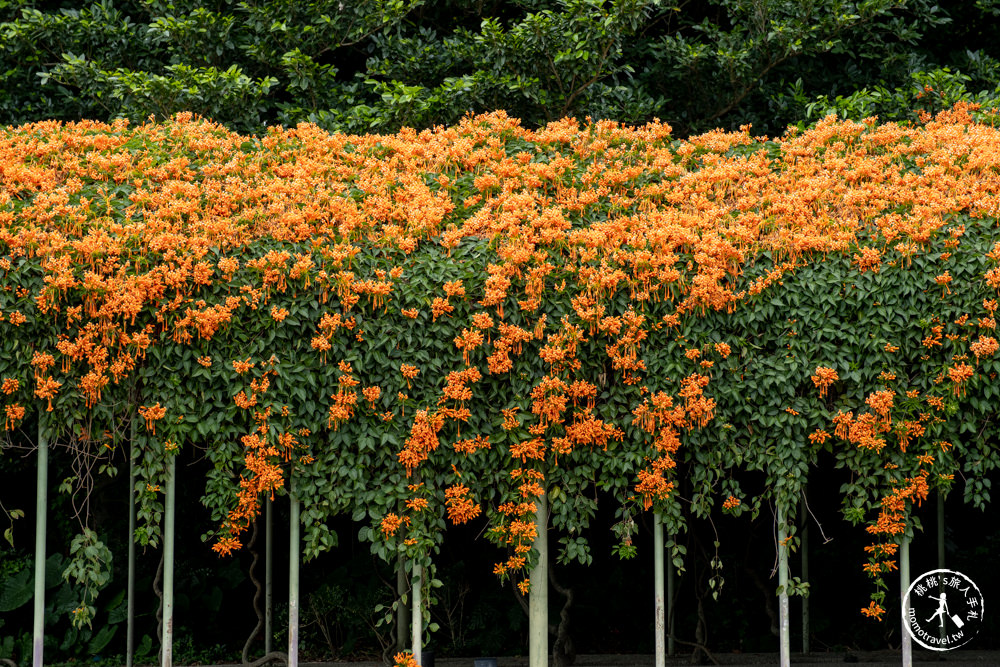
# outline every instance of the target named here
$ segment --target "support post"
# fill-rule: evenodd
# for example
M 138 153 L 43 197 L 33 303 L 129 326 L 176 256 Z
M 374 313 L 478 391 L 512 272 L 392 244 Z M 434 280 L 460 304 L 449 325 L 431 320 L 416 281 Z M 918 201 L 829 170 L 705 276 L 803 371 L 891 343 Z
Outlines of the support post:
M 176 454 L 170 456 L 167 468 L 163 537 L 164 545 L 163 601 L 161 667 L 172 667 L 173 620 L 174 592 L 174 569 L 176 476 Z
M 805 498 L 805 487 L 803 487 L 803 496 L 800 506 L 801 544 L 801 579 L 803 583 L 809 583 L 809 524 Z M 802 653 L 807 656 L 810 652 L 810 619 L 809 598 L 807 594 L 801 597 L 802 611 Z
M 778 552 L 779 600 L 779 654 L 781 667 L 790 667 L 790 642 L 788 580 L 788 563 L 787 530 L 784 506 L 779 502 L 777 506 L 778 536 Z
M 910 635 L 907 629 L 907 610 L 904 603 L 906 594 L 910 585 L 909 538 L 903 536 L 900 541 L 900 562 L 899 566 L 900 576 L 901 630 L 901 653 L 903 667 L 912 667 L 912 644 Z
M 938 569 L 945 569 L 945 497 L 943 489 L 939 489 L 937 496 L 937 555 Z
M 412 652 L 415 660 L 418 664 L 422 664 L 423 613 L 422 608 L 423 604 L 422 597 L 423 569 L 420 564 L 414 561 L 412 572 Z
M 404 601 L 409 584 L 406 574 L 405 561 L 401 553 L 397 558 L 396 579 L 396 595 L 398 599 L 396 618 L 396 653 L 405 651 L 407 643 L 406 637 L 407 631 L 410 626 L 410 619 L 409 608 Z
M 269 499 L 266 503 L 265 522 L 265 599 L 264 622 L 264 655 L 272 653 L 273 637 L 273 628 L 272 624 L 273 614 L 273 523 L 274 501 Z
M 944 514 L 944 492 L 939 488 L 937 495 L 937 504 L 936 508 L 937 520 L 936 530 L 937 544 L 937 569 L 945 569 L 945 537 Z M 939 625 L 939 638 L 944 640 L 947 634 L 947 628 L 943 625 Z M 943 578 L 939 584 L 938 593 L 939 596 L 945 592 Z
M 134 627 L 135 605 L 135 569 L 136 557 L 135 542 L 136 520 L 135 497 L 135 464 L 134 460 L 136 439 L 136 418 L 134 415 L 130 427 L 129 458 L 129 528 L 128 551 L 127 594 L 126 657 L 126 667 L 133 667 L 134 661 Z
M 42 418 L 39 416 L 36 503 L 35 556 L 34 607 L 33 634 L 33 667 L 41 667 L 43 663 L 45 593 L 47 510 L 48 441 L 42 425 Z
M 537 534 L 534 545 L 539 553 L 538 563 L 530 572 L 529 607 L 529 667 L 547 667 L 548 659 L 548 558 L 547 535 L 547 497 L 543 495 L 536 500 L 536 522 Z
M 654 623 L 655 645 L 655 667 L 665 667 L 665 629 L 664 596 L 663 590 L 664 580 L 663 533 L 662 516 L 658 512 L 654 514 L 654 534 L 653 539 L 654 561 Z
M 287 667 L 298 667 L 299 629 L 299 586 L 300 510 L 299 502 L 294 493 L 294 477 L 291 482 L 290 495 L 291 500 L 289 540 L 289 611 L 288 648 Z
M 674 608 L 675 586 L 675 569 L 672 555 L 666 565 L 666 579 L 667 583 L 666 604 L 667 632 L 667 654 L 672 657 L 676 654 L 675 632 L 675 617 Z

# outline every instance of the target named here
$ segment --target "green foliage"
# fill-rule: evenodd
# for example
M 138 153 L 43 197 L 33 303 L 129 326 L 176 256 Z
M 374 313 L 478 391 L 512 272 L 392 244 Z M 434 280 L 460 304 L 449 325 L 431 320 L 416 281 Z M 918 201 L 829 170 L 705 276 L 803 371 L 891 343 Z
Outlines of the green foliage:
M 987 88 L 985 80 L 970 90 L 970 85 L 974 81 L 972 76 L 946 68 L 910 73 L 910 84 L 889 89 L 881 85 L 857 90 L 846 96 L 837 95 L 833 100 L 824 95 L 805 105 L 805 118 L 807 122 L 816 120 L 830 114 L 857 120 L 869 117 L 875 117 L 908 121 L 918 121 L 921 114 L 935 114 L 960 102 L 976 103 L 988 114 L 994 114 L 1000 103 L 1000 70 L 1000 62 L 969 52 L 969 65 L 976 65 L 989 70 L 993 81 L 992 88 Z
M 715 0 L 675 3 L 664 0 L 510 0 L 491 3 L 415 0 L 220 2 L 201 0 L 137 2 L 102 0 L 74 9 L 53 10 L 27 0 L 7 4 L 0 13 L 0 33 L 7 48 L 0 60 L 0 122 L 15 123 L 44 119 L 167 117 L 177 111 L 191 111 L 241 131 L 262 133 L 267 123 L 315 122 L 327 129 L 359 133 L 454 123 L 467 113 L 503 109 L 533 126 L 568 115 L 641 122 L 660 116 L 683 134 L 750 123 L 759 131 L 778 134 L 787 125 L 834 110 L 853 115 L 873 112 L 890 119 L 909 119 L 916 107 L 912 87 L 924 78 L 948 78 L 952 89 L 936 88 L 945 107 L 956 99 L 995 100 L 997 51 L 985 28 L 997 13 L 995 2 L 939 6 L 929 0 L 780 0 Z
M 72 614 L 74 627 L 79 628 L 85 625 L 90 628 L 96 612 L 93 603 L 99 591 L 106 587 L 111 579 L 111 567 L 112 555 L 109 548 L 100 541 L 94 531 L 84 527 L 83 532 L 74 539 L 70 547 L 71 560 L 61 574 L 68 581 L 73 583 L 82 590 L 82 598 Z M 110 635 L 106 633 L 106 626 L 93 641 L 103 638 L 105 645 L 110 639 Z
M 47 656 L 58 650 L 63 655 L 77 659 L 91 658 L 104 652 L 116 635 L 120 625 L 125 619 L 125 590 L 120 590 L 98 609 L 91 607 L 87 622 L 80 622 L 74 611 L 79 605 L 77 586 L 61 577 L 61 573 L 79 569 L 79 565 L 69 561 L 60 553 L 47 557 L 45 578 L 46 600 L 44 619 L 46 629 L 45 648 Z M 4 581 L 0 585 L 0 613 L 12 612 L 30 603 L 34 593 L 34 564 L 25 557 L 13 572 L 8 572 L 6 566 L 12 562 L 6 558 L 1 561 L 4 566 Z M 6 629 L 0 641 L 0 659 L 19 661 L 31 660 L 31 632 L 18 632 Z M 98 543 L 87 542 L 88 538 L 81 535 L 78 541 L 79 550 L 96 547 L 98 557 L 105 548 Z M 96 629 L 92 627 L 94 619 L 98 621 Z M 73 622 L 67 624 L 67 614 Z M 105 580 L 100 586 L 107 585 Z M 101 581 L 99 573 L 96 578 Z
M 164 119 L 178 112 L 194 109 L 203 115 L 235 127 L 260 127 L 265 98 L 277 80 L 273 78 L 252 80 L 235 64 L 222 71 L 213 67 L 194 67 L 184 64 L 173 64 L 165 67 L 162 74 L 122 69 L 106 70 L 80 56 L 64 54 L 64 61 L 40 77 L 43 85 L 50 77 L 63 85 L 79 89 L 83 95 L 99 102 L 115 116 L 141 122 L 148 116 Z
M 0 612 L 8 612 L 17 609 L 32 599 L 34 590 L 33 572 L 27 567 L 5 577 L 0 587 Z

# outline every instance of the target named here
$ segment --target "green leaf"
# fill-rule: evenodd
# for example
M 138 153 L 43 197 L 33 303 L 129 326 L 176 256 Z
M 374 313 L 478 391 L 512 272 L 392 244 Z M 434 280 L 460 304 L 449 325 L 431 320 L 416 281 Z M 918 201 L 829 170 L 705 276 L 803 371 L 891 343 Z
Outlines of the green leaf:
M 0 585 L 0 612 L 9 612 L 19 608 L 33 598 L 34 591 L 33 582 L 33 574 L 28 567 L 14 574 L 6 577 Z
M 92 655 L 99 655 L 110 642 L 118 630 L 118 625 L 104 625 L 90 641 L 87 646 L 87 652 Z

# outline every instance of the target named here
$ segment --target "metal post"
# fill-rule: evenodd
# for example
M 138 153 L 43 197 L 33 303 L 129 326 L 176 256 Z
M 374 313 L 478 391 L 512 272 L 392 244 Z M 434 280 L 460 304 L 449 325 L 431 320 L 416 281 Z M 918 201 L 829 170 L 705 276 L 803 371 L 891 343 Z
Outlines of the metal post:
M 167 470 L 166 491 L 164 521 L 164 559 L 162 636 L 161 667 L 172 667 L 173 614 L 175 523 L 176 473 L 176 455 L 170 455 Z
M 945 569 L 945 500 L 944 491 L 939 488 L 937 496 L 937 551 L 938 569 Z
M 128 552 L 127 595 L 126 657 L 126 667 L 133 667 L 134 655 L 135 576 L 136 551 L 135 546 L 136 517 L 135 500 L 135 465 L 134 461 L 136 437 L 136 418 L 133 417 L 130 428 L 129 459 L 129 529 Z
M 945 538 L 944 515 L 944 492 L 939 488 L 937 495 L 937 524 L 936 528 L 937 536 L 937 555 L 938 569 L 945 569 Z M 947 628 L 943 625 L 939 625 L 939 638 L 944 640 L 947 634 Z M 939 597 L 944 591 L 944 579 L 941 577 L 938 589 Z
M 46 552 L 48 441 L 42 425 L 40 416 L 38 430 L 38 449 L 36 499 L 36 524 L 34 603 L 33 647 L 33 667 L 41 667 L 43 662 Z
M 903 536 L 900 541 L 900 562 L 899 566 L 900 576 L 901 628 L 901 642 L 902 663 L 903 667 L 912 667 L 912 646 L 910 634 L 906 627 L 907 623 L 907 611 L 905 603 L 905 597 L 910 584 L 909 538 Z
M 786 543 L 787 535 L 787 528 L 785 524 L 785 510 L 780 501 L 777 506 L 778 536 L 778 552 L 779 562 L 778 566 L 779 584 L 779 617 L 780 621 L 779 634 L 779 654 L 781 667 L 790 667 L 790 641 L 788 583 L 788 548 Z
M 529 608 L 529 667 L 547 667 L 548 659 L 548 578 L 547 519 L 547 498 L 543 494 L 536 502 L 536 520 L 537 534 L 534 545 L 539 554 L 538 562 L 530 573 Z
M 287 667 L 298 667 L 299 623 L 299 584 L 300 508 L 298 499 L 294 494 L 294 480 L 291 481 L 291 489 L 290 531 L 289 542 L 289 629 L 288 633 L 289 641 L 288 650 Z
M 805 499 L 805 487 L 803 487 L 803 498 L 800 505 L 801 543 L 801 579 L 803 583 L 809 583 L 809 525 Z M 802 653 L 807 656 L 810 652 L 810 619 L 809 598 L 807 594 L 801 597 L 802 609 Z
M 663 584 L 664 584 L 663 533 L 662 517 L 659 513 L 654 513 L 654 535 L 653 539 L 654 561 L 654 623 L 655 645 L 655 667 L 665 667 L 665 629 Z
M 273 523 L 274 502 L 269 499 L 266 504 L 265 519 L 265 589 L 264 652 L 266 656 L 272 652 L 273 636 L 272 620 L 273 614 Z
M 675 587 L 675 569 L 672 555 L 666 565 L 667 584 L 666 603 L 667 631 L 667 654 L 674 657 L 676 650 L 675 637 L 675 611 L 674 607 Z
M 413 565 L 412 578 L 412 652 L 415 660 L 418 664 L 422 664 L 422 644 L 423 624 L 422 597 L 423 569 L 421 565 L 415 561 Z
M 397 577 L 396 590 L 396 594 L 399 601 L 397 605 L 396 626 L 396 653 L 405 651 L 406 647 L 406 635 L 410 625 L 410 619 L 409 608 L 404 601 L 409 584 L 406 574 L 405 561 L 401 553 L 397 558 L 397 566 L 396 573 Z

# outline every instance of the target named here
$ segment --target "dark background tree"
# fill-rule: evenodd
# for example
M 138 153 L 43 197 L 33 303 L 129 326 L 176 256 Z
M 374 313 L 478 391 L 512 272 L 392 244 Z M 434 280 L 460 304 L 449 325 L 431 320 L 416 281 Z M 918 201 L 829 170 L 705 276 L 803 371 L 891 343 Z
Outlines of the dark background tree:
M 999 98 L 1000 54 L 993 35 L 1000 6 L 995 0 L 936 2 L 929 0 L 507 0 L 319 0 L 311 1 L 106 0 L 90 4 L 28 0 L 0 1 L 0 32 L 4 45 L 0 67 L 0 120 L 11 125 L 37 120 L 128 117 L 135 121 L 189 109 L 243 132 L 261 132 L 266 125 L 309 121 L 336 132 L 393 132 L 403 125 L 419 128 L 453 123 L 465 114 L 502 108 L 533 126 L 568 115 L 641 122 L 657 117 L 671 123 L 679 135 L 752 123 L 758 132 L 777 134 L 789 123 L 812 120 L 831 111 L 907 119 L 916 107 L 940 106 L 972 98 L 989 105 Z

